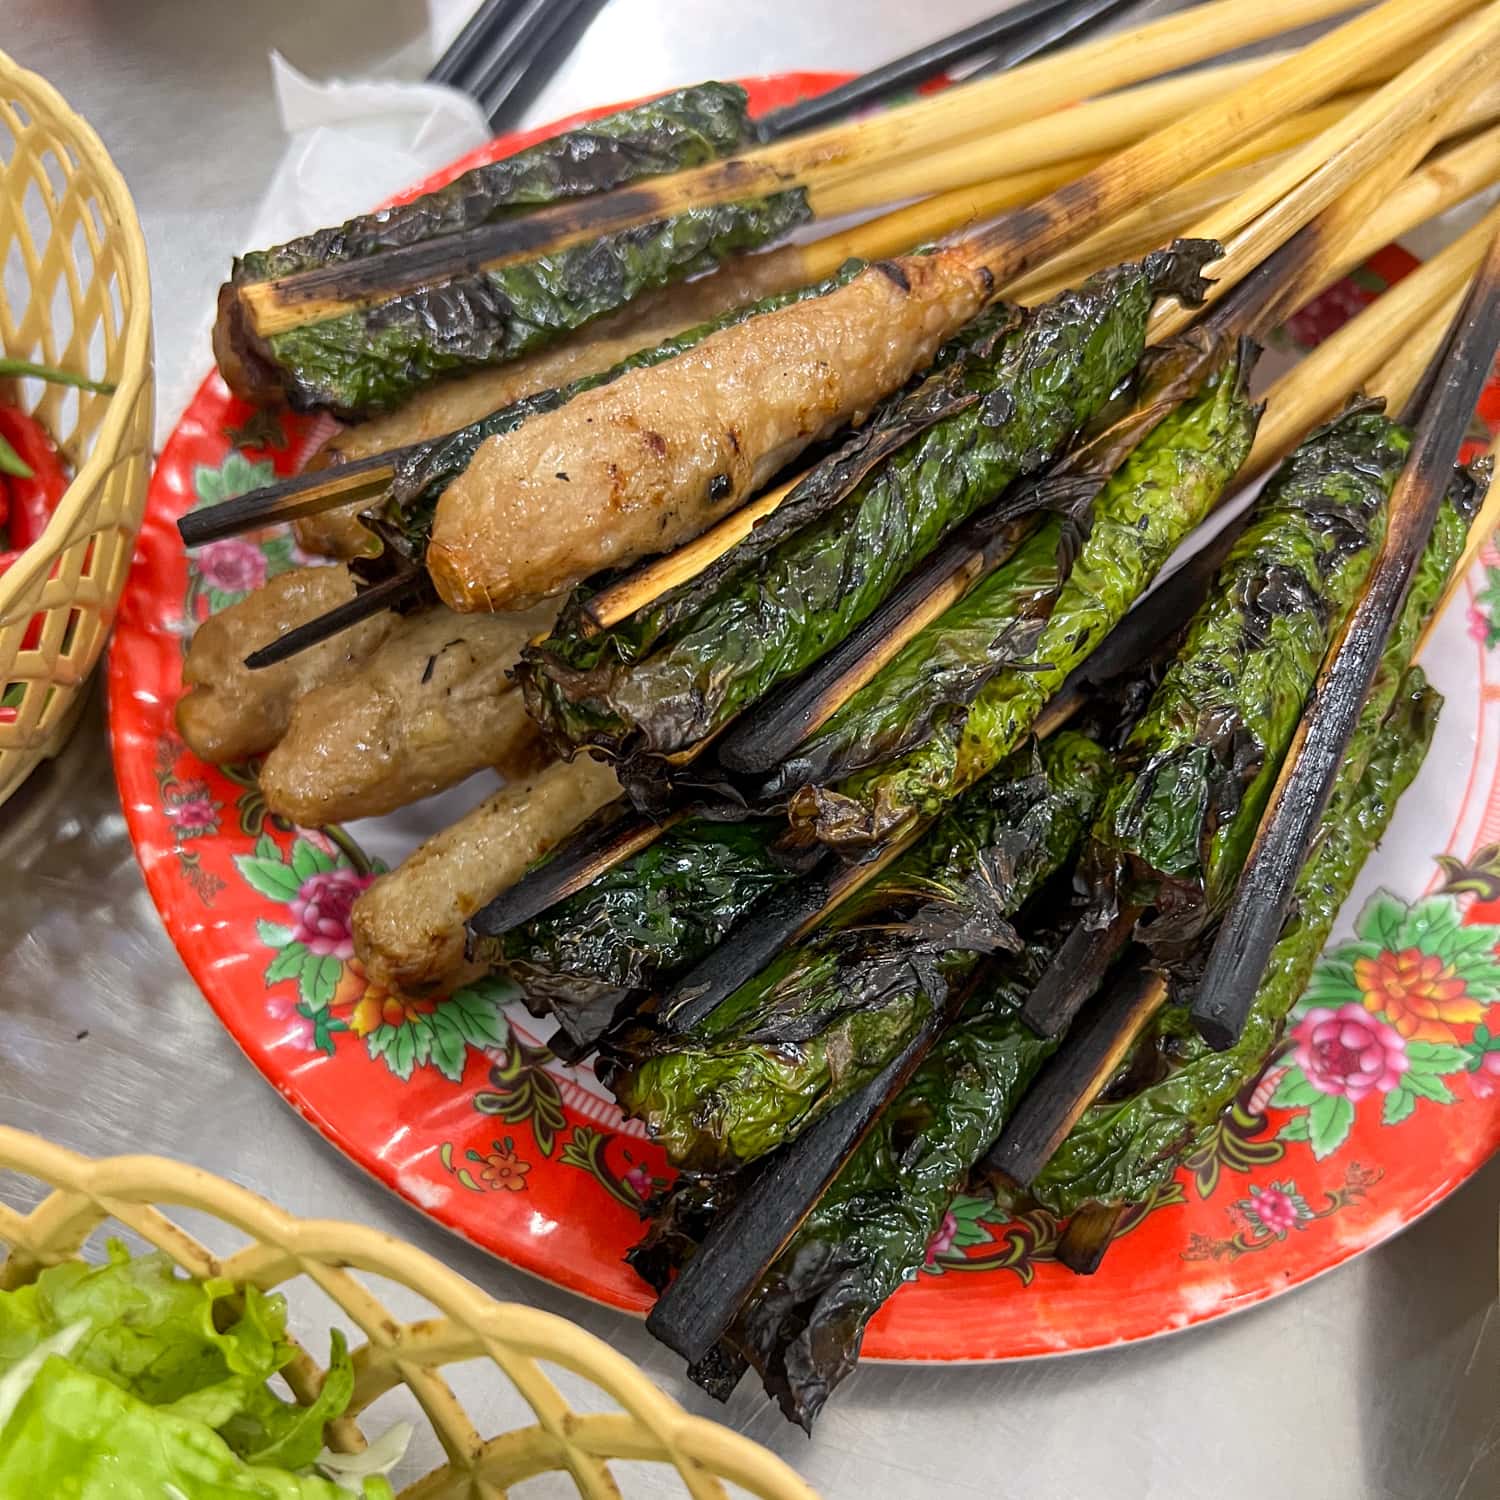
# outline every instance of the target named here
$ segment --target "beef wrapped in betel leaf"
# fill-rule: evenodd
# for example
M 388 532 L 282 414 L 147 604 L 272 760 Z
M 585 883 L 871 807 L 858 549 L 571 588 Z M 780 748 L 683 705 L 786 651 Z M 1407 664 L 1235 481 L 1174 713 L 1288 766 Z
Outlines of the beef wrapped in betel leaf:
M 982 954 L 1020 946 L 1010 920 L 1037 889 L 1063 866 L 1091 816 L 1106 778 L 1108 756 L 1094 741 L 1067 731 L 1043 745 L 1020 750 L 938 822 L 920 843 L 834 917 L 829 928 L 781 957 L 682 1036 L 644 1039 L 641 1057 L 606 1057 L 601 1074 L 628 1114 L 641 1118 L 675 1165 L 695 1171 L 720 1171 L 750 1162 L 789 1140 L 881 1068 L 918 1024 L 972 973 Z
M 500 966 L 517 982 L 537 1015 L 554 1015 L 574 1045 L 590 1046 L 620 1013 L 706 956 L 753 906 L 797 877 L 795 868 L 778 859 L 772 847 L 777 830 L 769 822 L 718 822 L 695 818 L 667 831 L 655 843 L 596 878 L 587 887 L 502 937 L 475 942 L 474 957 Z
M 1255 347 L 1245 342 L 1225 348 L 1204 389 L 1177 406 L 1141 439 L 1079 515 L 1049 515 L 1012 558 L 914 638 L 785 762 L 763 790 L 773 800 L 789 793 L 791 821 L 827 843 L 856 845 L 887 839 L 971 786 L 1018 743 L 1052 693 L 1125 614 L 1178 545 L 1219 500 L 1250 450 L 1260 412 L 1246 393 Z
M 1142 1201 L 1171 1176 L 1181 1156 L 1265 1063 L 1364 861 L 1377 845 L 1400 795 L 1415 775 L 1429 746 L 1441 700 L 1410 663 L 1418 640 L 1439 603 L 1461 555 L 1482 491 L 1469 473 L 1459 472 L 1442 507 L 1351 740 L 1328 808 L 1298 878 L 1293 906 L 1238 1042 L 1223 1053 L 1202 1041 L 1184 1005 L 1168 1005 L 1123 1067 L 1124 1078 L 1146 1077 L 1145 1087 L 1126 1090 L 1089 1107 L 1030 1189 L 1047 1208 L 1066 1215 L 1090 1202 L 1117 1204 Z
M 1327 646 L 1349 611 L 1382 543 L 1389 495 L 1409 450 L 1410 434 L 1364 402 L 1305 440 L 1269 481 L 1189 629 L 1185 643 L 1128 739 L 1085 852 L 1084 876 L 1104 908 L 1150 910 L 1139 935 L 1158 946 L 1192 942 L 1221 908 L 1235 882 Z
M 236 259 L 231 277 L 237 282 L 268 280 L 325 265 L 353 260 L 490 223 L 533 207 L 607 191 L 627 183 L 696 166 L 735 152 L 755 139 L 745 91 L 739 85 L 709 81 L 668 93 L 546 138 L 507 157 L 470 169 L 444 186 L 401 203 L 302 236 L 268 250 L 248 252 Z
M 474 169 L 444 188 L 392 208 L 239 259 L 222 294 L 214 347 L 231 388 L 253 400 L 285 399 L 300 409 L 326 407 L 349 417 L 388 409 L 412 391 L 445 374 L 502 362 L 563 336 L 647 290 L 710 268 L 727 255 L 766 244 L 809 217 L 802 191 L 698 208 L 519 263 L 479 272 L 453 272 L 441 262 L 441 239 L 540 205 L 600 192 L 726 156 L 749 139 L 744 93 L 737 86 L 712 83 L 682 90 L 555 137 L 499 162 Z M 237 294 L 247 284 L 343 265 L 367 269 L 372 257 L 424 243 L 433 244 L 435 272 L 428 283 L 344 313 L 262 335 L 256 332 Z
M 1172 1004 L 1163 1012 L 1134 1063 L 1165 1074 L 1122 1098 L 1106 1097 L 1090 1106 L 1028 1189 L 1035 1201 L 1062 1217 L 1094 1203 L 1121 1205 L 1142 1201 L 1171 1178 L 1182 1158 L 1266 1063 L 1328 937 L 1334 921 L 1364 863 L 1381 839 L 1398 799 L 1417 774 L 1429 747 L 1442 701 L 1417 667 L 1405 675 L 1386 717 L 1360 729 L 1369 751 L 1361 772 L 1344 767 L 1295 890 L 1294 913 L 1284 927 L 1237 1042 L 1225 1051 L 1214 1051 L 1200 1038 L 1184 1006 Z
M 1014 479 L 1047 465 L 1102 405 L 1139 360 L 1150 310 L 1160 294 L 1195 297 L 1198 271 L 1211 247 L 1186 242 L 1136 263 L 1115 267 L 1030 312 L 1015 327 L 1004 325 L 905 399 L 907 411 L 927 413 L 913 437 L 866 472 L 860 455 L 827 503 L 825 479 L 815 470 L 772 517 L 703 579 L 695 579 L 611 631 L 555 637 L 527 653 L 523 679 L 532 713 L 558 743 L 595 746 L 616 758 L 675 755 L 703 741 L 778 683 L 796 675 L 849 635 L 950 531 L 996 498 Z
M 723 1360 L 748 1359 L 787 1417 L 809 1431 L 826 1401 L 857 1363 L 866 1325 L 887 1299 L 925 1264 L 927 1248 L 964 1179 L 1057 1044 L 1038 1037 L 1019 1020 L 1018 1007 L 1055 949 L 1056 935 L 1037 935 L 1019 953 L 1003 955 L 982 975 L 957 1024 L 937 1044 L 836 1177 L 741 1309 L 720 1349 Z M 723 1185 L 688 1183 L 682 1207 L 669 1202 L 642 1251 L 642 1273 L 664 1274 L 664 1265 L 686 1259 L 704 1228 L 702 1208 L 715 1206 L 735 1180 Z

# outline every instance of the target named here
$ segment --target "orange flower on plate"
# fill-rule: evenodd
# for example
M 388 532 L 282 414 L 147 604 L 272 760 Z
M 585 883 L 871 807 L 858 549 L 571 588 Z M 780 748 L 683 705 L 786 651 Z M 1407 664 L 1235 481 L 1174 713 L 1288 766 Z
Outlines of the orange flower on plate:
M 1411 946 L 1399 952 L 1384 952 L 1374 958 L 1362 957 L 1354 961 L 1354 977 L 1366 1010 L 1383 1014 L 1405 1039 L 1434 1042 L 1456 1042 L 1455 1026 L 1482 1021 L 1485 1007 L 1468 994 L 1464 978 L 1439 956 Z
M 488 1187 L 497 1190 L 520 1191 L 526 1188 L 525 1176 L 531 1169 L 531 1164 L 519 1158 L 514 1150 L 498 1149 L 483 1157 L 480 1169 L 480 1177 Z
M 435 1000 L 416 1000 L 390 993 L 369 980 L 358 960 L 352 959 L 345 962 L 329 1006 L 332 1013 L 346 1022 L 350 1031 L 362 1038 L 384 1025 L 397 1027 L 436 1010 Z

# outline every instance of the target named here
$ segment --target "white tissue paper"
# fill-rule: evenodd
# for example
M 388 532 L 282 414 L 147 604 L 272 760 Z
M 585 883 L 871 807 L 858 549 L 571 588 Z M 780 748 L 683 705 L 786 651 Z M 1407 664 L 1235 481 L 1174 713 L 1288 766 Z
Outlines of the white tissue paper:
M 421 82 L 312 80 L 273 51 L 270 56 L 276 103 L 290 142 L 256 216 L 246 243 L 267 246 L 364 212 L 487 140 L 491 134 L 481 111 L 470 97 L 449 87 Z

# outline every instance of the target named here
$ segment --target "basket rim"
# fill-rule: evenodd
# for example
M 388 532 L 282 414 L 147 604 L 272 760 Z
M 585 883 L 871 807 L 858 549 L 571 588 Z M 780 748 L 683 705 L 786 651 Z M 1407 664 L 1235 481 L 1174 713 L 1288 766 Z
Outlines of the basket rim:
M 729 1463 L 718 1471 L 733 1483 L 760 1481 L 763 1492 L 789 1500 L 819 1500 L 816 1492 L 782 1459 L 752 1439 L 720 1422 L 693 1414 L 609 1342 L 556 1313 L 496 1298 L 424 1249 L 388 1231 L 345 1220 L 303 1217 L 210 1170 L 146 1152 L 93 1158 L 18 1127 L 0 1124 L 0 1168 L 33 1178 L 49 1189 L 82 1193 L 108 1215 L 110 1204 L 202 1208 L 193 1198 L 206 1186 L 219 1201 L 210 1212 L 259 1244 L 266 1229 L 274 1228 L 284 1247 L 297 1245 L 310 1259 L 398 1280 L 420 1294 L 437 1312 L 478 1336 L 537 1359 L 555 1361 L 565 1368 L 591 1367 L 610 1382 L 590 1377 L 619 1404 L 620 1413 L 659 1436 L 669 1435 L 689 1461 L 702 1462 L 709 1452 Z M 110 1190 L 107 1179 L 116 1172 L 136 1179 L 129 1191 Z
M 123 177 L 93 126 L 71 106 L 53 84 L 0 49 L 0 82 L 36 94 L 73 134 L 69 143 L 98 175 L 101 191 L 118 216 L 122 255 L 133 293 L 121 344 L 121 372 L 99 430 L 93 451 L 76 472 L 43 531 L 0 579 L 0 616 L 16 604 L 58 557 L 85 506 L 120 448 L 127 420 L 151 379 L 151 292 L 146 245 L 133 198 Z

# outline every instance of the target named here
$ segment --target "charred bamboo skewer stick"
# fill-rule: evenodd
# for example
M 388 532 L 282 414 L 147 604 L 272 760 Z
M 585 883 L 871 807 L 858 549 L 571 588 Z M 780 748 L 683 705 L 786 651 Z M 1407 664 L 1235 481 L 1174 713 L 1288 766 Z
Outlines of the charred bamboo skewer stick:
M 1220 279 L 1208 295 L 1211 302 L 1288 236 L 1330 205 L 1383 159 L 1390 164 L 1391 181 L 1399 179 L 1440 135 L 1445 121 L 1457 117 L 1491 77 L 1494 49 L 1500 45 L 1500 6 L 1490 5 L 1466 21 L 1358 107 L 1266 175 L 1240 199 L 1208 215 L 1198 232 L 1225 244 L 1226 255 L 1215 267 Z M 1163 338 L 1186 324 L 1194 314 L 1188 308 L 1165 308 L 1153 318 L 1152 337 Z M 1351 224 L 1366 216 L 1378 199 L 1361 201 L 1347 200 Z
M 1120 35 L 1074 48 L 986 80 L 962 85 L 854 125 L 831 127 L 640 186 L 602 194 L 424 245 L 389 252 L 368 263 L 322 268 L 241 288 L 239 295 L 256 332 L 263 336 L 347 312 L 437 279 L 492 268 L 681 211 L 801 186 L 808 188 L 849 181 L 904 154 L 929 154 L 939 145 L 985 135 L 1003 126 L 1032 121 L 1083 96 L 1127 85 L 1349 9 L 1348 0 L 1274 0 L 1249 8 L 1234 0 L 1219 0 Z M 1431 11 L 1420 24 L 1402 30 L 1402 46 L 1469 7 L 1464 0 L 1424 0 L 1414 9 Z M 1338 80 L 1349 78 L 1391 51 L 1359 56 Z
M 930 826 L 930 819 L 908 835 L 851 865 L 826 855 L 804 881 L 768 898 L 733 929 L 730 938 L 674 985 L 661 999 L 657 1013 L 666 1031 L 677 1033 L 687 1031 L 711 1014 L 733 992 L 761 972 L 780 951 L 810 934 L 837 908 L 907 852 Z
M 1011 556 L 1030 523 L 1025 519 L 996 525 L 991 516 L 981 516 L 980 524 L 964 527 L 900 585 L 858 629 L 808 671 L 743 714 L 719 749 L 719 761 L 732 772 L 744 774 L 767 774 L 831 716 L 845 701 L 875 676 L 911 640 Z
M 431 585 L 425 573 L 419 568 L 408 568 L 370 586 L 325 614 L 290 630 L 271 643 L 249 654 L 245 659 L 245 666 L 251 670 L 260 670 L 281 662 L 323 639 L 387 609 L 413 603 L 426 596 L 431 598 Z
M 902 89 L 929 80 L 956 66 L 983 59 L 985 68 L 1014 67 L 1036 55 L 1041 49 L 1058 46 L 1079 29 L 1106 19 L 1130 0 L 1027 0 L 814 97 L 773 111 L 756 121 L 761 140 L 777 139 L 847 117 L 852 112 L 889 97 Z M 998 48 L 999 58 L 986 58 Z
M 648 1331 L 691 1362 L 701 1359 L 726 1331 L 736 1313 L 804 1218 L 957 1013 L 961 1002 L 933 1011 L 880 1073 L 838 1104 L 782 1151 L 773 1170 L 761 1175 L 756 1189 L 714 1223 L 700 1248 L 658 1300 L 647 1319 Z
M 1013 1117 L 982 1162 L 981 1170 L 1005 1177 L 1023 1188 L 1029 1185 L 1118 1066 L 1131 1045 L 1166 1000 L 1167 988 L 1160 976 L 1146 969 L 1125 977 L 1105 998 L 1086 1012 L 1076 1035 L 1044 1065 L 1041 1074 L 1022 1100 Z
M 1441 362 L 1438 389 L 1418 420 L 1410 456 L 1393 496 L 1386 542 L 1363 594 L 1324 665 L 1293 747 L 1285 762 L 1211 953 L 1191 1012 L 1202 1036 L 1220 1051 L 1235 1041 L 1285 915 L 1297 868 L 1327 797 L 1392 624 L 1402 605 L 1449 480 L 1451 466 L 1500 342 L 1500 241 L 1489 251 Z
M 635 814 L 599 827 L 586 827 L 564 842 L 551 858 L 536 867 L 478 911 L 467 923 L 471 931 L 479 938 L 498 938 L 536 917 L 556 903 L 576 893 L 604 873 L 644 849 L 691 814 L 689 809 L 678 809 L 659 821 Z
M 1097 1271 L 1109 1249 L 1125 1210 L 1125 1205 L 1097 1204 L 1081 1210 L 1074 1215 L 1058 1244 L 1056 1253 L 1058 1261 L 1078 1275 L 1092 1275 Z
M 1076 924 L 1021 1010 L 1022 1019 L 1038 1036 L 1057 1038 L 1067 1030 L 1086 1001 L 1092 997 L 1115 962 L 1129 944 L 1142 909 L 1125 905 L 1115 914 L 1106 927 L 1096 929 Z

